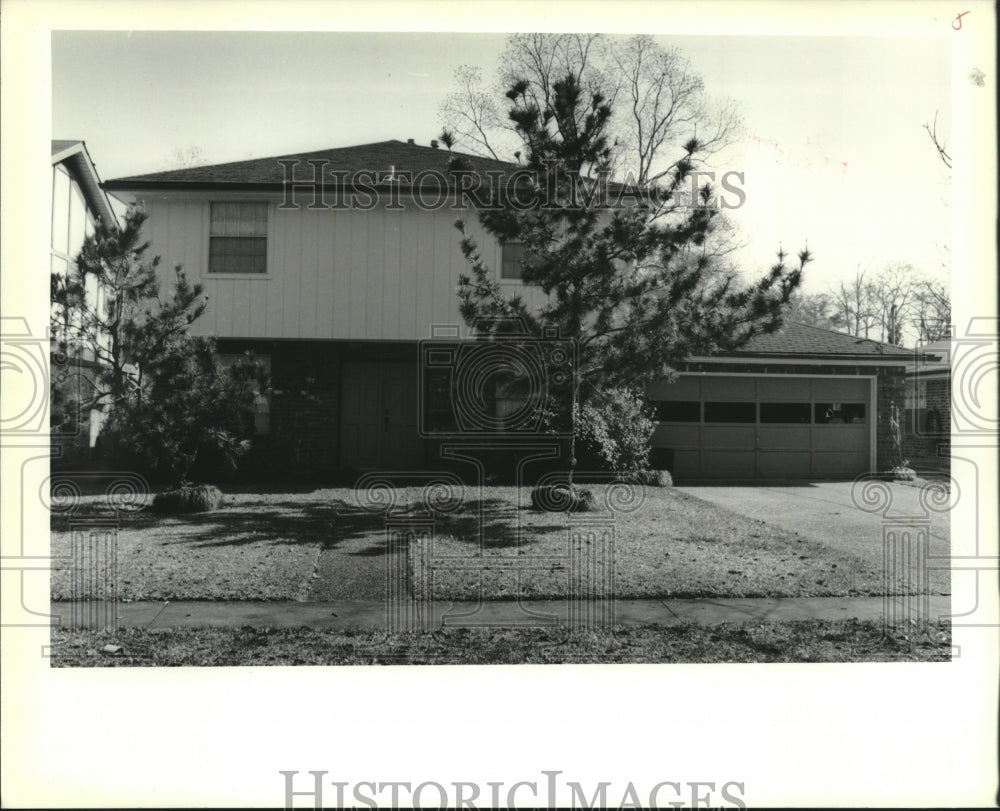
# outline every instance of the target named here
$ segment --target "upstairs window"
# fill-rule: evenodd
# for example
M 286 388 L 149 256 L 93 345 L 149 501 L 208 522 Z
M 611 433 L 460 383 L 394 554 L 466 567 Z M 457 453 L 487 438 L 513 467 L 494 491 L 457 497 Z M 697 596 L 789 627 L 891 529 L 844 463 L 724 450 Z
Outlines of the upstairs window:
M 268 204 L 264 202 L 229 202 L 211 204 L 209 273 L 264 274 L 266 269 Z
M 525 257 L 525 247 L 523 243 L 517 242 L 506 242 L 502 246 L 501 278 L 507 280 L 520 280 L 522 277 L 522 272 L 523 268 L 522 263 Z

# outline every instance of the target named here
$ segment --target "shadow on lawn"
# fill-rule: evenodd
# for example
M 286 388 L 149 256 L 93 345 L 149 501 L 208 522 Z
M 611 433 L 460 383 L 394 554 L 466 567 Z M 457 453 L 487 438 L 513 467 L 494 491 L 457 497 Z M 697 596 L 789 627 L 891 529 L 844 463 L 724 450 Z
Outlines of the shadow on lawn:
M 375 557 L 390 552 L 386 537 L 386 517 L 384 513 L 362 512 L 355 505 L 339 500 L 308 502 L 293 499 L 259 504 L 231 504 L 213 512 L 163 516 L 146 510 L 122 516 L 120 532 L 145 532 L 150 542 L 167 546 L 186 545 L 197 547 L 245 546 L 252 544 L 321 544 L 325 551 L 354 540 L 367 538 L 372 544 L 362 550 L 347 553 L 359 557 Z M 437 537 L 447 535 L 469 545 L 479 545 L 481 525 L 483 547 L 490 549 L 512 548 L 529 544 L 531 536 L 565 531 L 564 523 L 533 524 L 518 534 L 518 506 L 504 499 L 475 499 L 464 502 L 459 512 L 434 514 L 434 530 Z M 51 531 L 66 532 L 73 529 L 73 520 L 98 515 L 100 508 L 96 505 L 84 505 L 71 515 L 51 514 Z M 418 510 L 403 510 L 392 514 L 396 525 L 412 516 L 416 523 L 427 516 Z
M 215 511 L 182 515 L 158 515 L 147 510 L 123 516 L 119 532 L 142 532 L 154 543 L 165 545 L 181 544 L 202 547 L 244 546 L 254 544 L 322 544 L 327 550 L 350 540 L 367 537 L 380 542 L 384 552 L 384 517 L 380 514 L 359 512 L 356 506 L 339 501 L 314 502 L 281 501 L 260 505 L 231 504 Z M 51 514 L 51 528 L 53 532 L 70 531 L 74 520 L 98 513 L 97 509 L 91 510 L 84 508 L 70 516 Z
M 513 548 L 530 544 L 532 535 L 565 533 L 566 527 L 564 523 L 524 525 L 522 532 L 518 533 L 519 511 L 515 504 L 501 499 L 478 499 L 465 502 L 461 514 L 446 514 L 438 518 L 436 525 L 437 535 L 450 535 L 458 540 L 471 545 L 478 545 L 481 537 L 483 547 L 487 549 Z

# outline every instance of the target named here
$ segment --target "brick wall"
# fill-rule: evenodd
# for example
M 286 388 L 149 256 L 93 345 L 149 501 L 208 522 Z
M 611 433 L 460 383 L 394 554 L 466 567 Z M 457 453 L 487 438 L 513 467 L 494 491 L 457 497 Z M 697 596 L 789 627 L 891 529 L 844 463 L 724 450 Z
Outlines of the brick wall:
M 951 411 L 951 398 L 950 379 L 921 379 L 916 384 L 925 386 L 925 407 L 916 412 L 912 429 L 904 439 L 904 449 L 908 459 L 931 460 L 947 460 L 950 446 Z
M 940 416 L 941 435 L 946 439 L 950 437 L 951 423 L 951 392 L 950 379 L 927 381 L 927 409 L 935 409 Z

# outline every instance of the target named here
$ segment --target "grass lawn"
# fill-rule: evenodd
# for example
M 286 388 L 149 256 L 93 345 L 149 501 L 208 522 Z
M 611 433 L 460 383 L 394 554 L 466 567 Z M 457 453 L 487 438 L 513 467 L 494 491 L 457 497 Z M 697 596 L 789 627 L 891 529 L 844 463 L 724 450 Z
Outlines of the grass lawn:
M 951 654 L 949 628 L 932 626 L 925 631 L 884 635 L 881 623 L 854 621 L 791 622 L 704 627 L 695 625 L 631 627 L 571 636 L 559 631 L 532 629 L 445 629 L 434 634 L 325 631 L 312 629 L 218 628 L 160 630 L 123 629 L 112 639 L 122 650 L 109 656 L 99 651 L 112 637 L 54 629 L 52 635 L 52 665 L 57 667 L 326 665 L 630 663 L 729 663 L 772 662 L 949 661 Z
M 746 518 L 670 488 L 645 488 L 643 501 L 631 512 L 613 514 L 604 509 L 607 486 L 595 485 L 598 512 L 572 515 L 534 511 L 527 506 L 529 490 L 507 487 L 470 488 L 462 505 L 454 512 L 437 514 L 433 542 L 411 542 L 409 560 L 410 573 L 435 569 L 432 580 L 413 579 L 416 593 L 430 587 L 435 599 L 500 599 L 561 597 L 567 593 L 570 575 L 569 530 L 613 521 L 615 592 L 618 598 L 871 595 L 881 593 L 882 572 L 868 564 L 762 522 Z M 144 511 L 126 517 L 118 534 L 118 583 L 120 600 L 236 599 L 255 600 L 381 599 L 384 593 L 386 542 L 383 515 L 360 512 L 353 489 L 338 488 L 290 493 L 253 492 L 230 494 L 222 510 L 185 516 L 160 516 Z M 86 497 L 73 516 L 52 513 L 52 555 L 64 559 L 52 568 L 52 599 L 70 598 L 71 519 L 94 514 L 101 506 L 100 497 Z M 405 488 L 396 493 L 399 507 L 418 505 L 420 490 Z
M 438 520 L 434 542 L 414 544 L 411 556 L 411 576 L 421 567 L 434 569 L 432 578 L 410 577 L 418 597 L 428 588 L 435 599 L 508 599 L 518 595 L 537 599 L 566 596 L 571 574 L 569 529 L 579 528 L 584 546 L 591 544 L 598 562 L 609 558 L 596 537 L 587 537 L 588 523 L 601 532 L 601 523 L 613 519 L 615 591 L 618 598 L 753 597 L 872 595 L 883 593 L 881 570 L 849 554 L 833 550 L 788 531 L 737 514 L 671 488 L 645 488 L 643 501 L 633 511 L 612 513 L 606 506 L 607 486 L 592 486 L 599 511 L 569 515 L 528 509 L 530 489 L 486 487 L 481 498 Z M 469 565 L 479 570 L 482 577 L 469 576 Z M 521 570 L 516 575 L 509 570 L 513 564 Z
M 124 516 L 118 534 L 117 556 L 119 599 L 126 601 L 147 600 L 206 599 L 293 600 L 308 599 L 312 575 L 323 547 L 334 540 L 333 527 L 337 512 L 345 506 L 328 491 L 298 493 L 244 493 L 227 495 L 223 508 L 213 512 L 165 517 L 145 510 Z M 53 557 L 63 557 L 64 563 L 53 562 L 51 585 L 52 599 L 70 598 L 71 518 L 53 512 L 51 520 L 51 547 Z M 104 497 L 85 497 L 72 518 L 85 518 L 101 510 Z M 370 519 L 372 533 L 377 530 L 377 519 Z

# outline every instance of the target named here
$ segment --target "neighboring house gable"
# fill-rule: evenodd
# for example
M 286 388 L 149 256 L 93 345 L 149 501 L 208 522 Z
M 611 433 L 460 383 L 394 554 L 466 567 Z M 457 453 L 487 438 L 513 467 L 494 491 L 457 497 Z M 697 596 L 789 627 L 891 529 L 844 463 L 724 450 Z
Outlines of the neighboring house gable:
M 66 269 L 75 259 L 83 244 L 85 237 L 93 233 L 96 222 L 100 220 L 106 223 L 116 223 L 116 217 L 83 141 L 54 140 L 51 145 L 53 174 L 52 179 L 52 213 L 50 246 L 53 258 L 53 271 Z
M 67 276 L 75 267 L 76 259 L 86 238 L 92 234 L 98 222 L 116 224 L 116 216 L 84 142 L 79 140 L 52 140 L 51 145 L 52 175 L 52 212 L 50 234 L 50 272 Z M 52 337 L 55 341 L 68 340 L 71 357 L 58 356 L 59 364 L 53 368 L 54 380 L 63 380 L 65 392 L 87 396 L 94 373 L 93 359 L 87 350 L 72 346 L 73 328 L 79 325 L 79 317 L 71 313 L 53 312 L 59 325 Z M 54 438 L 62 427 L 64 436 L 56 442 L 62 447 L 64 460 L 71 460 L 75 448 L 94 445 L 100 424 L 100 414 L 96 412 L 81 413 L 78 425 L 54 426 Z M 103 307 L 103 291 L 95 278 L 89 278 L 86 287 L 88 303 L 92 306 Z
M 52 214 L 50 234 L 51 272 L 67 276 L 75 267 L 76 260 L 86 238 L 93 234 L 98 222 L 115 225 L 117 219 L 106 192 L 102 188 L 96 168 L 83 141 L 53 140 L 51 144 L 52 158 Z M 86 289 L 88 305 L 103 307 L 103 293 L 96 278 L 87 279 Z M 72 313 L 62 314 L 64 335 L 70 338 L 74 321 Z

